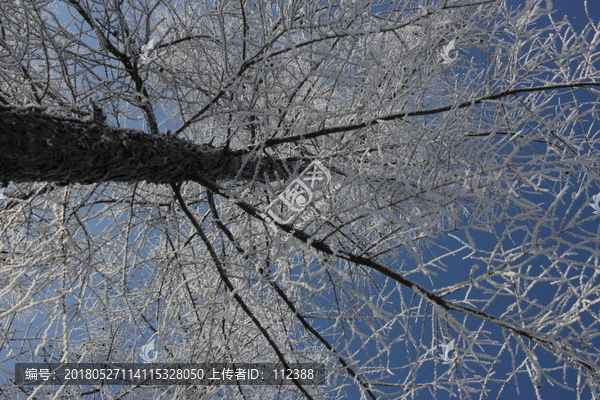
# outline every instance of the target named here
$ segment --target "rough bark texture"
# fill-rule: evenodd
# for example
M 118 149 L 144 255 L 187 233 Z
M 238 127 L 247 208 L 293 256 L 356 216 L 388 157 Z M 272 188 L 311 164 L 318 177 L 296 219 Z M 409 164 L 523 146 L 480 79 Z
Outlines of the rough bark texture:
M 138 130 L 114 128 L 104 124 L 102 120 L 84 121 L 48 114 L 42 109 L 34 107 L 0 107 L 0 181 L 5 182 L 58 182 L 63 184 L 76 183 L 88 184 L 107 181 L 124 182 L 146 181 L 156 183 L 176 183 L 184 181 L 251 179 L 256 176 L 258 180 L 264 180 L 264 174 L 271 175 L 275 169 L 281 169 L 281 162 L 266 163 L 270 166 L 261 165 L 259 173 L 255 176 L 258 160 L 219 148 L 214 148 L 208 145 L 197 145 L 184 140 L 164 135 L 152 135 Z

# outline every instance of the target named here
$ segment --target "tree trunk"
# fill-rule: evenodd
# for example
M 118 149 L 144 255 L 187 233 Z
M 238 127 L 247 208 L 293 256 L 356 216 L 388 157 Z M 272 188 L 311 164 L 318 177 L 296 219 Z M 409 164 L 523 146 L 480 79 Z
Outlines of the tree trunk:
M 199 145 L 167 135 L 151 135 L 138 130 L 111 127 L 100 121 L 84 121 L 47 114 L 41 108 L 27 107 L 10 107 L 0 106 L 0 180 L 5 184 L 10 181 L 17 182 L 58 182 L 62 184 L 77 183 L 87 184 L 110 181 L 121 182 L 145 181 L 155 183 L 172 183 L 208 180 L 212 181 L 253 179 L 258 166 L 257 180 L 265 181 L 264 175 L 272 176 L 275 169 L 283 171 L 281 162 L 260 163 L 258 159 L 208 145 Z

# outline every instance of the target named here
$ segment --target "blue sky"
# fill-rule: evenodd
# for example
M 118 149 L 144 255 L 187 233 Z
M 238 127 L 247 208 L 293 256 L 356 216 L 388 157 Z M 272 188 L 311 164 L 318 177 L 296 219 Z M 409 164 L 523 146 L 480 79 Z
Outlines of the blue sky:
M 555 22 L 567 17 L 576 31 L 580 31 L 588 22 L 583 1 L 555 1 L 553 5 L 554 12 L 552 16 Z M 502 389 L 501 399 L 536 399 L 536 393 L 527 375 L 521 374 L 518 378 L 519 388 L 513 383 Z M 439 362 L 429 361 L 420 368 L 417 380 L 418 383 L 430 382 L 434 375 L 439 375 L 450 369 L 449 365 L 444 365 Z M 573 392 L 544 381 L 540 392 L 544 399 L 559 400 L 575 398 Z M 462 280 L 469 271 L 471 266 L 460 260 L 460 256 L 466 256 L 466 252 L 456 258 L 450 272 L 443 275 L 443 286 L 449 284 L 447 280 Z M 584 209 L 582 219 L 591 216 L 593 209 L 587 205 L 594 193 L 590 193 L 589 199 L 579 197 L 575 204 L 564 203 L 557 212 L 572 213 L 576 210 Z M 499 315 L 513 304 L 510 296 L 494 299 L 485 310 L 494 315 Z M 510 357 L 505 352 L 494 368 L 499 377 L 512 372 Z M 397 342 L 392 353 L 398 355 L 389 361 L 391 366 L 401 367 L 406 358 L 403 342 Z M 547 261 L 546 257 L 531 257 L 531 274 L 543 273 Z M 600 22 L 600 1 L 587 1 L 587 9 L 593 21 Z M 545 290 L 541 286 L 533 293 L 541 305 L 548 302 L 553 291 Z M 478 239 L 482 249 L 491 249 L 497 244 L 493 236 L 482 234 Z M 556 361 L 553 355 L 545 351 L 539 351 L 537 354 L 542 365 L 553 365 Z M 490 337 L 502 343 L 504 340 L 499 329 L 493 329 L 489 324 L 485 326 L 492 331 Z M 536 196 L 529 198 L 539 203 L 551 204 L 554 199 L 547 196 Z M 470 317 L 465 320 L 465 326 L 470 330 L 476 329 L 480 322 Z M 496 398 L 500 389 L 499 384 L 489 384 L 490 392 L 488 398 Z M 435 243 L 452 248 L 454 242 L 446 237 L 440 237 Z M 588 262 L 589 253 L 582 252 L 571 259 L 574 261 Z M 442 391 L 437 391 L 434 398 L 442 400 L 456 398 Z M 576 375 L 571 369 L 566 375 L 569 382 L 574 387 L 576 383 Z M 582 91 L 577 94 L 581 100 L 593 101 L 594 97 Z M 592 220 L 584 226 L 593 232 L 597 228 L 598 220 Z M 403 333 L 403 329 L 397 327 L 389 332 L 389 338 Z M 521 7 L 525 2 L 512 0 L 507 3 L 515 8 Z M 416 399 L 433 399 L 433 395 L 424 391 Z M 461 56 L 477 56 L 477 52 L 473 53 L 467 50 L 461 49 Z M 431 325 L 425 324 L 423 330 L 427 338 L 431 333 Z M 429 288 L 428 278 L 422 277 L 416 281 Z M 348 398 L 358 398 L 358 391 L 352 390 L 348 392 Z M 591 399 L 591 393 L 585 392 L 582 399 Z M 460 349 L 465 347 L 465 342 L 460 342 L 456 344 Z M 405 259 L 398 262 L 397 268 L 401 269 Z M 540 26 L 548 22 L 548 18 L 542 18 Z M 600 349 L 600 341 L 596 341 L 595 347 Z M 502 230 L 502 224 L 497 224 L 495 228 Z M 514 240 L 526 240 L 517 236 Z M 600 190 L 600 182 L 598 182 L 597 190 Z M 394 382 L 394 378 L 390 376 L 390 382 Z M 441 354 L 441 348 L 435 352 Z M 431 253 L 431 259 L 435 254 Z M 596 307 L 597 313 L 600 308 Z

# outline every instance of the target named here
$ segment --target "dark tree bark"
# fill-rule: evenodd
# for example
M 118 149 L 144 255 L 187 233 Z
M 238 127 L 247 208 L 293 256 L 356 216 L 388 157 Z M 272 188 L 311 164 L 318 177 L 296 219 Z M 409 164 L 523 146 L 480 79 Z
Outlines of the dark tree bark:
M 43 109 L 32 107 L 10 107 L 0 106 L 0 181 L 5 182 L 57 182 L 62 184 L 77 183 L 87 184 L 110 181 L 121 182 L 145 181 L 155 183 L 176 183 L 186 181 L 212 181 L 256 179 L 263 182 L 266 176 L 273 177 L 275 170 L 280 171 L 279 178 L 286 176 L 282 161 L 265 161 L 265 159 L 204 144 L 200 145 L 166 135 L 151 135 L 139 130 L 117 128 L 106 125 L 100 118 L 90 121 L 83 121 L 45 113 Z M 297 164 L 294 169 L 302 167 Z

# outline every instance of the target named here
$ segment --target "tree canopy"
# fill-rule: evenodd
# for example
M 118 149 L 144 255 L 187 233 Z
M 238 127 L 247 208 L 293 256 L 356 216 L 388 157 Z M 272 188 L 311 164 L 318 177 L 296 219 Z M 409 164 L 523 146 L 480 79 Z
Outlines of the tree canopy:
M 582 30 L 552 13 L 552 1 L 531 0 L 514 9 L 502 1 L 349 1 L 21 0 L 0 3 L 0 296 L 2 394 L 8 398 L 186 399 L 213 398 L 335 399 L 513 398 L 526 392 L 543 399 L 562 389 L 571 398 L 599 398 L 600 234 L 596 209 L 600 212 L 598 112 L 600 28 L 592 15 Z M 288 386 L 16 386 L 14 362 L 134 362 L 152 337 L 161 362 L 323 364 L 328 376 L 324 385 L 307 385 L 295 380 Z

